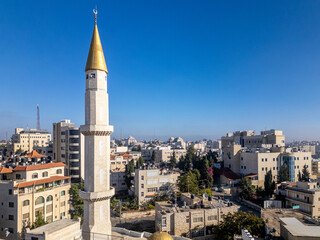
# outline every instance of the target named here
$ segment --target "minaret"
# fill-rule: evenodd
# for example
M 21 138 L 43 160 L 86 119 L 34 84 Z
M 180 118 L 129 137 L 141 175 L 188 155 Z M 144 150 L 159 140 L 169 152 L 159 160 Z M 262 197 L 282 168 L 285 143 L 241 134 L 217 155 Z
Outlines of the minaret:
M 113 131 L 113 126 L 109 126 L 108 92 L 107 94 L 107 69 L 97 26 L 97 11 L 94 9 L 95 17 L 95 24 L 85 70 L 86 76 L 85 109 L 85 125 L 81 126 L 81 131 L 85 138 L 85 170 L 84 189 L 79 192 L 80 197 L 84 199 L 84 219 L 82 229 L 83 239 L 87 240 L 91 240 L 95 238 L 104 239 L 108 239 L 111 234 L 110 207 L 110 199 L 114 194 L 114 188 L 110 187 L 110 136 Z

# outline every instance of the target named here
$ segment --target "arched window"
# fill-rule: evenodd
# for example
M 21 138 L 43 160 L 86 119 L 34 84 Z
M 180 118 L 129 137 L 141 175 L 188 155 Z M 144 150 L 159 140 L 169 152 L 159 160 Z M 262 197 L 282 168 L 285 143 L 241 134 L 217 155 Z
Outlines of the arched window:
M 23 206 L 29 206 L 30 202 L 29 200 L 24 200 L 23 202 Z
M 48 172 L 47 171 L 42 173 L 42 177 L 48 177 Z
M 38 204 L 40 204 L 44 203 L 44 198 L 41 196 L 37 198 L 35 202 L 36 206 Z
M 56 174 L 62 174 L 62 169 L 58 169 L 56 172 Z
M 53 200 L 53 199 L 52 195 L 49 195 L 46 200 L 48 202 Z
M 33 173 L 35 174 L 32 174 L 32 179 L 38 178 L 38 174 L 37 173 Z
M 65 195 L 65 191 L 63 191 L 65 190 L 61 191 L 61 196 L 64 196 Z

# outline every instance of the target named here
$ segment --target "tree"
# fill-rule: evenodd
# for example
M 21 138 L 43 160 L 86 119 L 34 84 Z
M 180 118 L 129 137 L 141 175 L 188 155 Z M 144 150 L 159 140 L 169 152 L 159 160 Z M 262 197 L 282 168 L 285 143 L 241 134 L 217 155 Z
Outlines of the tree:
M 22 151 L 21 146 L 16 152 L 16 154 L 20 154 L 24 151 Z
M 46 224 L 48 223 L 44 220 L 44 219 L 42 215 L 42 213 L 39 213 L 37 217 L 36 218 L 35 222 L 32 224 L 31 229 L 37 228 Z
M 245 199 L 250 199 L 255 193 L 255 189 L 253 185 L 252 187 L 252 183 L 250 179 L 246 177 L 245 177 L 240 180 L 240 187 L 242 191 L 240 194 L 241 197 Z
M 134 161 L 133 159 L 126 165 L 125 172 L 125 181 L 129 189 L 131 185 L 131 180 L 133 179 L 132 174 L 135 170 L 134 165 Z
M 155 156 L 155 151 L 153 149 L 151 159 L 152 162 L 155 162 L 156 157 Z
M 272 195 L 275 189 L 275 181 L 274 183 L 273 178 L 271 170 L 269 170 L 265 176 L 264 186 L 266 195 Z
M 302 172 L 302 181 L 309 181 L 310 175 L 310 174 L 307 168 L 307 165 L 304 165 Z
M 280 183 L 286 181 L 290 181 L 289 174 L 289 169 L 287 165 L 285 164 L 281 166 L 279 172 L 279 181 Z
M 71 217 L 73 219 L 77 219 L 79 216 L 83 221 L 83 212 L 84 210 L 83 199 L 79 197 L 79 190 L 83 188 L 85 184 L 81 183 L 75 183 L 71 185 L 70 192 L 70 197 L 72 208 L 70 211 Z
M 175 152 L 173 152 L 173 155 L 170 160 L 170 167 L 173 168 L 177 166 L 177 162 Z
M 178 164 L 179 169 L 180 169 L 185 172 L 187 172 L 191 171 L 192 167 L 193 167 L 192 160 L 192 155 L 188 154 L 183 158 L 182 155 Z
M 199 189 L 198 186 L 198 182 L 196 174 L 195 174 L 190 171 L 189 172 L 181 176 L 178 185 L 181 192 L 190 192 L 194 194 L 197 194 Z
M 298 181 L 302 181 L 302 177 L 301 172 L 299 169 L 298 177 Z
M 256 236 L 260 238 L 264 238 L 265 236 L 265 225 L 263 219 L 251 213 L 245 213 L 241 211 L 233 213 L 229 213 L 223 217 L 223 221 L 218 225 L 216 229 L 217 239 L 222 240 L 232 240 L 235 234 L 241 235 L 241 231 L 242 229 L 246 229 L 254 236 Z
M 136 163 L 136 168 L 138 169 L 144 165 L 144 161 L 143 157 L 139 157 Z

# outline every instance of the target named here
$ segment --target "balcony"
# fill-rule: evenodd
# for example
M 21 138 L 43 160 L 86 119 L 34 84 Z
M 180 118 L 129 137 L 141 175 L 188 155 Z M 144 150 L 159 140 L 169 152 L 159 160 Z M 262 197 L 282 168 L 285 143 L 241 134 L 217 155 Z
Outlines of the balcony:
M 307 200 L 295 198 L 293 197 L 288 197 L 287 195 L 286 200 L 291 201 L 298 204 L 304 204 L 308 205 L 312 207 L 316 206 L 314 205 L 313 205 L 311 201 L 308 202 Z

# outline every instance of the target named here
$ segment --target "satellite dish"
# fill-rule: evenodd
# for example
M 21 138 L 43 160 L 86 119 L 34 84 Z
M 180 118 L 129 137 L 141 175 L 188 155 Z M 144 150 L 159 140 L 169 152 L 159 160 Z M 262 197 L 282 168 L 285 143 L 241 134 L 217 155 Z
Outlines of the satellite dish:
M 208 198 L 209 195 L 206 193 L 204 193 L 203 196 L 203 198 Z

